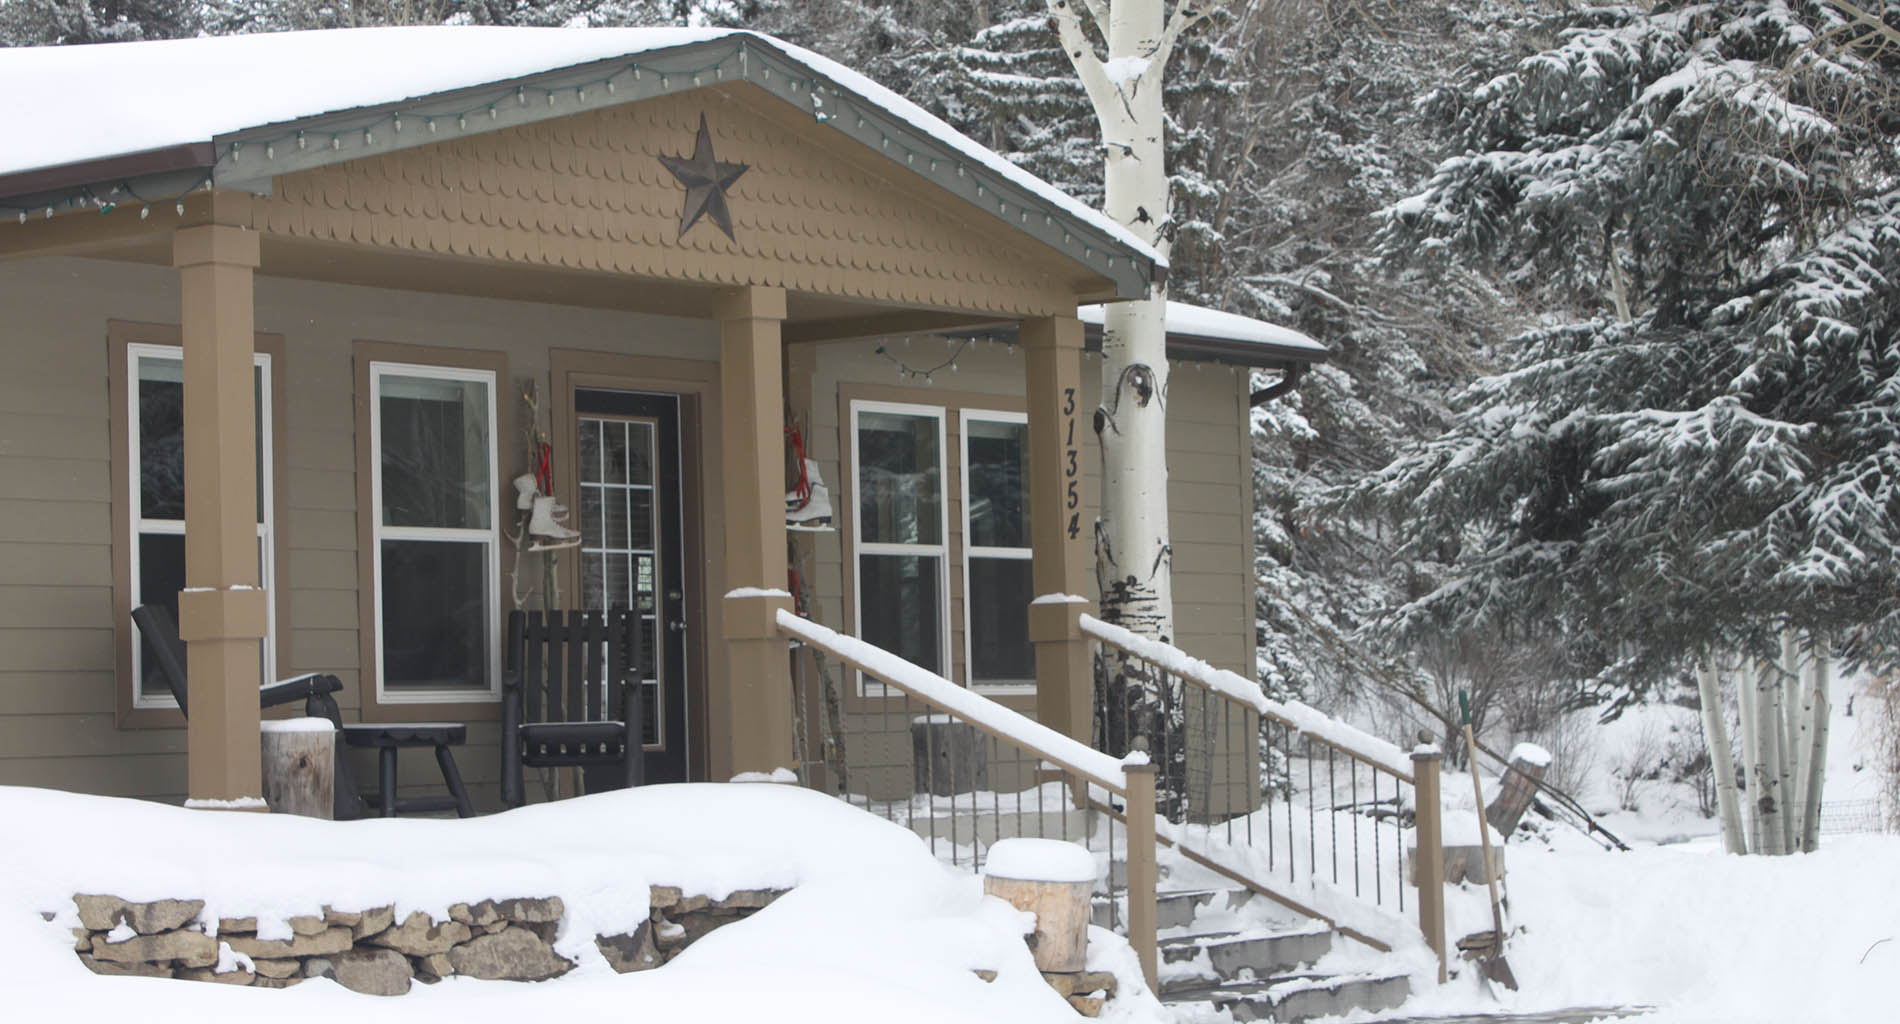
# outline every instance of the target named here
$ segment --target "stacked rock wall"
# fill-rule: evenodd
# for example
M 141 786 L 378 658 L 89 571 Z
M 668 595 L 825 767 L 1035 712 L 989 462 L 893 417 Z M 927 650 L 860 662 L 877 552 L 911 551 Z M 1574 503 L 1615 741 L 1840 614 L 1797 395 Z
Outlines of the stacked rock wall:
M 81 926 L 74 930 L 75 951 L 86 966 L 98 974 L 163 977 L 272 988 L 285 988 L 312 977 L 328 977 L 355 991 L 379 995 L 404 995 L 415 981 L 430 983 L 456 976 L 496 980 L 541 981 L 561 976 L 576 965 L 553 949 L 566 911 L 559 897 L 491 899 L 450 906 L 446 921 L 416 911 L 397 921 L 392 907 L 342 912 L 325 905 L 287 920 L 287 937 L 261 938 L 255 917 L 220 917 L 213 933 L 201 900 L 127 901 L 111 895 L 78 894 L 74 898 Z M 674 886 L 652 887 L 648 918 L 629 934 L 594 937 L 596 947 L 619 973 L 660 967 L 711 930 L 753 914 L 780 896 L 784 890 L 743 890 L 719 899 L 687 895 Z

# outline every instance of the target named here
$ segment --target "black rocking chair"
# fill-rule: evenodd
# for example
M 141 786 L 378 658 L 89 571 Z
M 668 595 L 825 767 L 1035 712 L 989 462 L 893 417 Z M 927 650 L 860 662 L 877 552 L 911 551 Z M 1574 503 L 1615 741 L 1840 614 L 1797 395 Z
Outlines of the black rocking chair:
M 501 794 L 504 805 L 517 808 L 525 802 L 523 767 L 582 766 L 586 793 L 640 785 L 643 776 L 642 707 L 638 687 L 640 658 L 637 614 L 623 608 L 604 611 L 511 612 L 508 622 L 508 660 L 503 682 Z
M 328 719 L 337 729 L 333 814 L 336 821 L 365 818 L 373 807 L 385 815 L 452 810 L 465 818 L 475 813 L 447 747 L 464 741 L 466 727 L 459 724 L 373 725 L 342 725 L 340 709 L 333 695 L 344 685 L 332 674 L 312 673 L 259 687 L 260 707 L 269 708 L 303 699 L 307 716 Z M 132 618 L 153 649 L 155 661 L 182 714 L 189 715 L 186 647 L 167 608 L 146 604 L 133 610 Z M 395 797 L 395 758 L 397 746 L 434 745 L 450 796 Z M 359 792 L 345 747 L 371 747 L 379 749 L 381 789 L 367 799 Z

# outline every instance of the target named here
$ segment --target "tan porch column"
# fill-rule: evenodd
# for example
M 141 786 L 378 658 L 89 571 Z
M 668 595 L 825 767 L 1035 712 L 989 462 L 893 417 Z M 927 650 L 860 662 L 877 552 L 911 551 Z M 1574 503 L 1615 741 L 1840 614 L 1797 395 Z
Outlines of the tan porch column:
M 745 286 L 723 294 L 713 311 L 721 330 L 721 395 L 726 587 L 784 592 L 787 582 L 781 326 L 787 307 L 782 288 Z M 778 767 L 795 768 L 792 739 L 793 701 L 787 642 L 776 632 L 776 610 L 791 606 L 788 597 L 756 596 L 724 597 L 722 615 L 727 656 L 725 678 L 709 680 L 710 766 L 715 780 L 746 771 L 769 771 Z
M 219 223 L 178 228 L 174 235 L 174 262 L 180 273 L 183 358 L 186 541 L 185 590 L 179 597 L 179 631 L 189 650 L 188 793 L 195 800 L 225 800 L 261 796 L 259 720 L 260 641 L 266 632 L 266 599 L 259 585 L 253 366 L 253 271 L 259 262 L 259 238 L 249 229 Z
M 1033 589 L 1037 595 L 1069 594 L 1087 597 L 1092 593 L 1090 540 L 1094 524 L 1082 501 L 1081 450 L 1090 424 L 1081 389 L 1083 326 L 1074 317 L 1047 317 L 1023 320 L 1020 334 L 1027 358 L 1026 392 L 1028 416 Z M 1038 721 L 1085 743 L 1092 742 L 1092 671 L 1078 616 L 1091 607 L 1086 603 L 1033 604 L 1029 610 L 1030 636 L 1035 646 Z

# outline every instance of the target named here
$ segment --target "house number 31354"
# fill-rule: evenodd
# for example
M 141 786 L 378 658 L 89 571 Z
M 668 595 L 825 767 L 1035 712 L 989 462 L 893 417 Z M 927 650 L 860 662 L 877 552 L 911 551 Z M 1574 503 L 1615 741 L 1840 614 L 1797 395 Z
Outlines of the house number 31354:
M 1080 534 L 1079 516 L 1080 494 L 1078 451 L 1075 440 L 1076 420 L 1076 388 L 1069 387 L 1064 389 L 1063 424 L 1064 447 L 1063 454 L 1063 475 L 1065 491 L 1065 507 L 1068 511 L 1066 526 L 1068 539 L 1076 539 Z

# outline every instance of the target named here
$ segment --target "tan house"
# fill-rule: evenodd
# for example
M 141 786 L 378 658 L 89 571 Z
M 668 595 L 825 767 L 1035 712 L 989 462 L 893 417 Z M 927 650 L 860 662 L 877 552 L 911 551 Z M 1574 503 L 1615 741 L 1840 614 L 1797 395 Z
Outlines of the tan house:
M 161 799 L 250 797 L 258 791 L 258 680 L 320 670 L 339 676 L 346 720 L 468 722 L 459 764 L 481 806 L 496 803 L 503 616 L 513 607 L 635 607 L 647 632 L 647 778 L 715 779 L 794 763 L 790 657 L 773 620 L 788 583 L 786 424 L 793 424 L 837 511 L 828 528 L 791 535 L 810 614 L 1087 740 L 1091 707 L 1078 604 L 1028 606 L 1036 594 L 1095 594 L 1089 529 L 1098 459 L 1090 432 L 1097 336 L 1077 307 L 1142 297 L 1167 269 L 1134 237 L 898 98 L 818 56 L 752 33 L 692 30 L 514 30 L 380 29 L 0 52 L 8 95 L 59 98 L 0 113 L 9 147 L 0 157 L 0 464 L 0 782 Z M 1250 677 L 1254 650 L 1248 367 L 1299 367 L 1323 353 L 1293 333 L 1195 312 L 1173 335 L 1169 465 L 1180 645 Z M 192 658 L 189 729 L 155 674 L 128 612 L 141 602 L 173 606 Z M 522 553 L 515 479 L 527 476 L 566 508 L 577 545 Z M 874 691 L 851 689 L 850 713 L 876 713 Z

